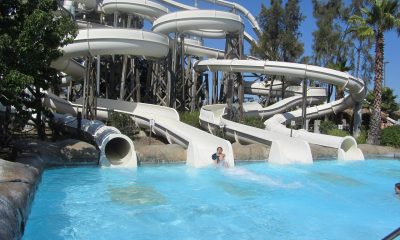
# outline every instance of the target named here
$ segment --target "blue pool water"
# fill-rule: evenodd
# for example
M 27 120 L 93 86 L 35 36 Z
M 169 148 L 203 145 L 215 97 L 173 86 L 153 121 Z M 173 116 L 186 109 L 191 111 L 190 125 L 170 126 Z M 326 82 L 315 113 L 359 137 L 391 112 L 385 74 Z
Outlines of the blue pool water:
M 400 226 L 400 197 L 394 194 L 394 184 L 400 181 L 400 161 L 392 160 L 370 160 L 361 162 L 347 162 L 331 161 L 317 162 L 312 165 L 302 165 L 280 166 L 261 163 L 244 164 L 229 170 L 211 168 L 205 169 L 193 169 L 182 165 L 144 166 L 135 171 L 117 169 L 77 168 L 46 170 L 36 195 L 25 232 L 24 239 L 181 239 L 380 239 Z

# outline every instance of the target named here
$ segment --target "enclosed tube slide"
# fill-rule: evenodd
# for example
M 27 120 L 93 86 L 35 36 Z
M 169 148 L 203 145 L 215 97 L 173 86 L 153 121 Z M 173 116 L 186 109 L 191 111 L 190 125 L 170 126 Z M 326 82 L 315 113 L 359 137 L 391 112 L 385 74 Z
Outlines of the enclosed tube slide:
M 131 139 L 125 135 L 122 134 L 118 129 L 104 125 L 101 121 L 93 121 L 82 119 L 81 122 L 81 129 L 85 135 L 87 137 L 91 138 L 93 142 L 95 142 L 100 151 L 100 165 L 106 167 L 114 167 L 137 168 L 137 158 L 133 143 Z M 43 103 L 48 107 L 55 109 L 58 112 L 69 113 L 65 115 L 54 113 L 54 120 L 64 126 L 64 130 L 73 133 L 77 133 L 78 123 L 76 118 L 71 115 L 76 115 L 81 106 L 77 105 L 75 106 L 64 100 L 52 94 L 47 93 Z
M 340 86 L 351 94 L 343 99 L 330 103 L 307 108 L 307 118 L 314 118 L 341 111 L 354 104 L 363 100 L 365 96 L 365 89 L 363 81 L 357 79 L 346 73 L 338 71 L 315 66 L 301 64 L 269 61 L 239 60 L 221 60 L 211 59 L 197 62 L 194 67 L 197 71 L 204 71 L 208 70 L 213 71 L 236 72 L 243 72 L 260 73 L 272 75 L 281 75 L 296 79 L 301 78 L 312 79 Z M 350 137 L 341 138 L 312 133 L 301 130 L 292 131 L 281 124 L 293 119 L 298 119 L 301 115 L 301 109 L 288 113 L 276 115 L 265 122 L 266 130 L 273 131 L 285 135 L 303 139 L 311 143 L 338 149 L 338 159 L 343 160 L 356 160 L 365 159 L 354 138 Z

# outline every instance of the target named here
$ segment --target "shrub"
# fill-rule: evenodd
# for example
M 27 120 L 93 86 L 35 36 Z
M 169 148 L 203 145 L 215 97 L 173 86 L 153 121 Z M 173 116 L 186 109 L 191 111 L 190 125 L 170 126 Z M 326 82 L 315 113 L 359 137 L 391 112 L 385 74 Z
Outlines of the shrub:
M 327 134 L 329 135 L 341 137 L 344 137 L 349 135 L 347 131 L 340 130 L 335 128 L 336 129 L 332 129 L 328 130 Z
M 337 129 L 338 127 L 334 122 L 327 120 L 329 121 L 322 121 L 319 127 L 320 133 L 324 134 L 328 134 L 329 130 Z
M 199 119 L 200 111 L 196 110 L 198 111 L 188 112 L 181 112 L 179 113 L 180 117 L 180 121 L 197 128 L 201 128 L 200 126 Z
M 367 142 L 368 133 L 367 132 L 365 129 L 362 129 L 360 133 L 360 134 L 356 140 L 358 144 L 366 144 Z
M 398 126 L 394 126 L 388 127 L 382 130 L 381 135 L 381 144 L 386 146 L 390 146 L 398 148 L 400 147 L 400 126 L 396 125 Z
M 108 125 L 112 126 L 118 129 L 121 133 L 126 135 L 132 139 L 134 138 L 134 135 L 138 134 L 140 129 L 138 127 L 135 123 L 131 118 L 131 117 L 125 114 L 117 113 L 112 111 Z
M 265 128 L 264 121 L 266 120 L 263 120 L 258 117 L 246 117 L 240 122 L 243 124 L 254 127 L 263 129 Z

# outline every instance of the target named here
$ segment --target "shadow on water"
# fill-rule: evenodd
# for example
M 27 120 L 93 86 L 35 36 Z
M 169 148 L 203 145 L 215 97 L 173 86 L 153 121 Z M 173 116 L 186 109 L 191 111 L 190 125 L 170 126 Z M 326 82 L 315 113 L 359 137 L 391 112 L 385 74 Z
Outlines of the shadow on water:
M 226 192 L 231 195 L 244 198 L 256 196 L 257 195 L 257 191 L 254 189 L 246 187 L 238 186 L 236 184 L 224 181 L 217 181 L 216 184 L 220 187 Z
M 108 187 L 107 191 L 109 194 L 113 202 L 129 206 L 146 205 L 161 205 L 167 202 L 165 197 L 153 188 L 149 186 L 138 186 L 134 185 L 134 186 L 121 187 L 115 188 L 117 187 Z
M 332 183 L 341 184 L 341 185 L 358 186 L 364 185 L 364 183 L 353 178 L 337 174 L 324 172 L 315 172 L 311 174 L 312 179 L 313 178 L 317 178 L 317 179 Z
M 386 170 L 382 170 L 380 173 L 381 175 L 386 176 L 393 177 L 399 179 L 400 179 L 400 173 L 399 169 L 384 169 Z

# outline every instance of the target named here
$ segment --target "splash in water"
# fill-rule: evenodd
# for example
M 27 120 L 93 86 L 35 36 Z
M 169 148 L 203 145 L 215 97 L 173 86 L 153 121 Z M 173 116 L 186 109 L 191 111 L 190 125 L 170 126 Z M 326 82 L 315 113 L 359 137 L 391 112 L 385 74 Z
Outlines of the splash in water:
M 241 167 L 235 167 L 233 168 L 225 169 L 224 174 L 230 177 L 237 178 L 249 181 L 255 182 L 259 184 L 271 187 L 280 188 L 291 188 L 291 189 L 304 187 L 301 183 L 297 182 L 289 183 L 283 183 L 279 180 L 274 179 L 265 175 L 259 174 L 256 173 Z

